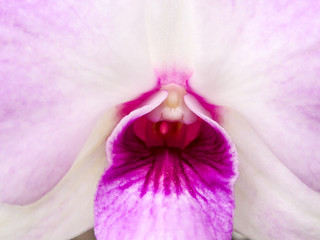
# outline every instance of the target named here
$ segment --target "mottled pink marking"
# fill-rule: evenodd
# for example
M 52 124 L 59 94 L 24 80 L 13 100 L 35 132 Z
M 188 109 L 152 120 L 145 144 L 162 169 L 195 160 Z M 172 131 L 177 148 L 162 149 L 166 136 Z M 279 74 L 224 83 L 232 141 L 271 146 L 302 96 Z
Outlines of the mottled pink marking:
M 107 143 L 107 153 L 112 163 L 110 167 L 101 178 L 96 195 L 95 204 L 95 232 L 97 239 L 200 239 L 230 239 L 233 225 L 232 221 L 234 208 L 233 185 L 236 174 L 235 166 L 236 162 L 236 155 L 233 145 L 221 130 L 214 124 L 200 118 L 194 124 L 188 125 L 178 122 L 169 122 L 163 121 L 155 123 L 142 115 L 138 117 L 126 118 L 118 124 L 123 128 L 112 133 Z M 141 109 L 132 111 L 131 116 L 136 116 L 135 112 Z M 197 100 L 197 94 L 193 97 Z
M 160 145 L 155 145 L 148 147 L 148 142 L 145 142 L 138 137 L 134 129 L 134 122 L 124 130 L 114 143 L 112 151 L 113 160 L 113 164 L 104 177 L 104 181 L 111 181 L 118 178 L 129 178 L 137 170 L 139 165 L 149 166 L 144 180 L 145 186 L 140 192 L 144 194 L 149 189 L 158 189 L 162 177 L 164 177 L 163 181 L 168 183 L 164 188 L 165 192 L 169 193 L 174 192 L 178 193 L 176 190 L 182 188 L 180 181 L 174 181 L 176 177 L 185 181 L 186 186 L 183 186 L 196 198 L 194 182 L 188 180 L 190 176 L 184 174 L 184 164 L 189 166 L 199 178 L 201 183 L 197 182 L 196 185 L 203 184 L 210 188 L 223 187 L 223 181 L 233 176 L 232 165 L 232 155 L 229 151 L 230 147 L 229 144 L 222 134 L 218 132 L 206 123 L 202 121 L 196 137 L 186 146 L 181 145 L 172 147 L 175 143 L 156 142 Z M 217 173 L 208 178 L 201 178 L 208 175 L 209 172 Z M 208 181 L 215 181 L 215 185 L 208 185 Z M 173 159 L 173 161 L 168 160 L 168 157 Z M 132 168 L 134 166 L 138 167 Z

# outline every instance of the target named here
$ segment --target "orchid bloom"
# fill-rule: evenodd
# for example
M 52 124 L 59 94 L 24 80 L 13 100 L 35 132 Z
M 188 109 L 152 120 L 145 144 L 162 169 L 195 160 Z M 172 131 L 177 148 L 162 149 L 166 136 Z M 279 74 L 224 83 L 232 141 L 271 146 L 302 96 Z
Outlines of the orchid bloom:
M 0 123 L 0 239 L 55 239 L 70 239 L 93 227 L 98 240 L 165 239 L 171 240 L 196 239 L 231 239 L 232 232 L 236 231 L 253 240 L 320 240 L 320 30 L 320 2 L 313 0 L 268 1 L 166 0 L 134 1 L 86 0 L 43 1 L 39 0 L 0 0 L 0 7 L 0 85 L 1 118 Z

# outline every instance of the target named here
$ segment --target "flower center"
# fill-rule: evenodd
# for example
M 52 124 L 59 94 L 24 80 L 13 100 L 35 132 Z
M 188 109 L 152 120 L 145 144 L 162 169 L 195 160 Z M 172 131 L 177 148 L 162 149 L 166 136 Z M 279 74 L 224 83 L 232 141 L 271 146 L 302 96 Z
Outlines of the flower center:
M 201 120 L 199 119 L 193 123 L 187 124 L 178 121 L 172 122 L 165 120 L 157 122 L 154 122 L 148 119 L 148 117 L 143 116 L 135 121 L 133 124 L 134 131 L 137 136 L 144 142 L 147 147 L 161 147 L 159 146 L 168 147 L 173 147 L 177 148 L 182 149 L 189 145 L 192 141 L 196 139 L 199 133 L 200 128 L 201 124 Z
M 181 86 L 173 83 L 165 85 L 162 89 L 167 91 L 168 95 L 164 102 L 158 107 L 146 115 L 151 121 L 156 122 L 162 121 L 175 122 L 181 122 L 185 124 L 190 124 L 194 122 L 198 119 L 196 115 L 187 107 L 184 101 L 184 97 L 186 93 L 185 89 Z
M 186 105 L 184 101 L 184 96 L 186 92 L 184 88 L 176 84 L 168 84 L 161 88 L 168 92 L 168 96 L 162 104 L 146 115 L 139 118 L 133 124 L 133 128 L 136 135 L 144 142 L 147 147 L 173 147 L 181 149 L 185 148 L 189 144 L 198 136 L 199 131 L 202 120 L 197 117 Z
M 95 232 L 99 239 L 214 239 L 230 239 L 232 231 L 232 219 L 234 206 L 233 191 L 233 184 L 237 175 L 236 168 L 236 155 L 234 147 L 223 130 L 213 119 L 206 115 L 205 110 L 195 96 L 187 92 L 180 86 L 173 84 L 163 86 L 158 93 L 125 116 L 116 127 L 107 142 L 106 148 L 108 160 L 112 163 L 100 180 L 95 200 Z

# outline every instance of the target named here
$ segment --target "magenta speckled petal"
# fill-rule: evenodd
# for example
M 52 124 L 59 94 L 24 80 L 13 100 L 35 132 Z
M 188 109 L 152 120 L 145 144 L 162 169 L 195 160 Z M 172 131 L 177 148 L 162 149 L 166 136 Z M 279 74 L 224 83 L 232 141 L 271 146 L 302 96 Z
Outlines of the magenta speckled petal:
M 100 181 L 96 194 L 95 205 L 95 233 L 98 240 L 117 239 L 129 240 L 136 239 L 222 239 L 230 239 L 233 227 L 233 214 L 234 206 L 233 186 L 237 173 L 237 159 L 234 147 L 229 139 L 213 120 L 195 111 L 198 116 L 202 118 L 198 135 L 190 144 L 183 148 L 160 146 L 147 147 L 144 141 L 136 134 L 135 123 L 142 114 L 146 114 L 145 110 L 137 109 L 121 121 L 107 141 L 107 153 L 112 162 L 110 168 L 106 170 Z
M 65 174 L 80 151 L 96 121 L 102 113 L 112 106 L 135 97 L 142 91 L 153 88 L 153 73 L 150 64 L 146 36 L 144 30 L 143 5 L 138 2 L 132 3 L 101 1 L 90 2 L 80 0 L 52 1 L 0 0 L 0 126 L 0 202 L 22 205 L 32 203 L 40 198 L 54 187 Z

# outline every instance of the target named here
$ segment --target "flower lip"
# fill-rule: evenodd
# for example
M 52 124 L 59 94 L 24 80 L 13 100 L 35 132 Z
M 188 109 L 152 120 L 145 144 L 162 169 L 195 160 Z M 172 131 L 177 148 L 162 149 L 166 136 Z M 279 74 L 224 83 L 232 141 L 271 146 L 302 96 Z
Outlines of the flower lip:
M 233 191 L 233 184 L 237 174 L 235 165 L 237 161 L 235 150 L 232 144 L 218 125 L 202 111 L 193 110 L 197 121 L 189 124 L 182 121 L 169 121 L 165 119 L 158 121 L 152 121 L 147 114 L 156 109 L 160 109 L 170 93 L 164 90 L 159 95 L 122 119 L 107 141 L 107 148 L 108 159 L 113 162 L 101 178 L 96 194 L 95 205 L 95 232 L 98 239 L 140 239 L 144 238 L 157 239 L 212 239 L 212 235 L 219 239 L 230 239 L 232 231 L 232 219 L 234 206 Z M 197 98 L 188 98 L 189 94 L 182 94 L 183 102 L 191 105 L 190 109 L 198 107 L 191 102 Z

